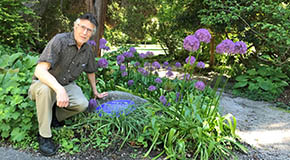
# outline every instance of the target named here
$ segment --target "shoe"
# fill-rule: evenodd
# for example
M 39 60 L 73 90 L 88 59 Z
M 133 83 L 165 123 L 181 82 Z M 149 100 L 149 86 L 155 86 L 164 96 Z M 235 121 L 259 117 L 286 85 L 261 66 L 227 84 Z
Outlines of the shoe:
M 63 127 L 65 125 L 64 121 L 59 122 L 56 117 L 56 106 L 57 108 L 56 104 L 54 104 L 52 112 L 53 112 L 52 115 L 52 119 L 51 126 L 55 128 Z
M 39 145 L 39 149 L 40 153 L 41 153 L 45 156 L 50 156 L 55 155 L 58 149 L 56 145 L 54 143 L 52 139 L 53 138 L 45 138 L 39 135 L 38 139 Z

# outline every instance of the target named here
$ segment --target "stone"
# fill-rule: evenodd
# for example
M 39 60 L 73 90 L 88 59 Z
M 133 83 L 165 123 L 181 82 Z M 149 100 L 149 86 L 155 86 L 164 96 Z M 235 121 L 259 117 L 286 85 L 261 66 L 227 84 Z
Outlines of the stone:
M 108 91 L 108 96 L 105 97 L 101 99 L 96 99 L 97 103 L 97 106 L 95 107 L 89 107 L 88 110 L 89 112 L 93 112 L 96 111 L 96 107 L 101 105 L 107 102 L 117 100 L 130 100 L 134 102 L 136 106 L 135 107 L 141 106 L 148 102 L 148 101 L 138 96 L 136 96 L 132 94 L 126 92 L 120 91 Z

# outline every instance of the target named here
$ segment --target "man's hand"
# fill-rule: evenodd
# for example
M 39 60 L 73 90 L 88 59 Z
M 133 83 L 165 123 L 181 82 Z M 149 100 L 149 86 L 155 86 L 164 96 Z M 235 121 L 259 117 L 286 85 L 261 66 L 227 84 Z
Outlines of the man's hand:
M 97 91 L 95 92 L 94 93 L 94 98 L 103 98 L 109 94 L 107 92 L 99 93 Z
M 67 107 L 69 104 L 69 98 L 66 91 L 64 87 L 62 87 L 58 89 L 56 93 L 57 106 L 62 107 Z

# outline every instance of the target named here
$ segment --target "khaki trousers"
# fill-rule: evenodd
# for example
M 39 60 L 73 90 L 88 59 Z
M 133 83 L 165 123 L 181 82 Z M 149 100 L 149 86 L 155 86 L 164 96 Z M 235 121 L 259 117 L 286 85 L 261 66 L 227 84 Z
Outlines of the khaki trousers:
M 37 115 L 39 126 L 39 133 L 42 137 L 46 137 L 47 138 L 52 137 L 51 131 L 52 111 L 53 106 L 56 101 L 56 94 L 53 89 L 52 89 L 45 84 L 41 82 L 38 80 L 34 80 L 31 85 L 29 91 L 29 97 L 36 102 Z M 56 117 L 58 121 L 62 121 L 78 113 L 82 112 L 86 110 L 88 106 L 88 101 L 84 95 L 80 87 L 75 84 L 77 83 L 73 82 L 64 87 L 69 97 L 69 106 L 67 107 L 59 108 L 61 107 L 56 107 Z

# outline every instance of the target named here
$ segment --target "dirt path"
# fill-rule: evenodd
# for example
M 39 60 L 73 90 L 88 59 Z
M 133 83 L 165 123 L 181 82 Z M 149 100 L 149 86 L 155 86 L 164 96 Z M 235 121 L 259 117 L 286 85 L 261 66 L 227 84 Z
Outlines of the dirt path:
M 259 159 L 270 160 L 285 160 L 290 159 L 290 113 L 283 111 L 273 107 L 274 105 L 266 102 L 254 101 L 243 98 L 237 97 L 233 97 L 232 95 L 224 93 L 221 99 L 220 104 L 222 106 L 222 111 L 224 114 L 229 113 L 233 114 L 237 120 L 237 134 L 241 137 L 242 141 L 252 146 L 251 148 L 249 145 L 249 155 L 244 155 L 240 154 L 238 159 L 245 160 L 254 159 L 261 160 Z

